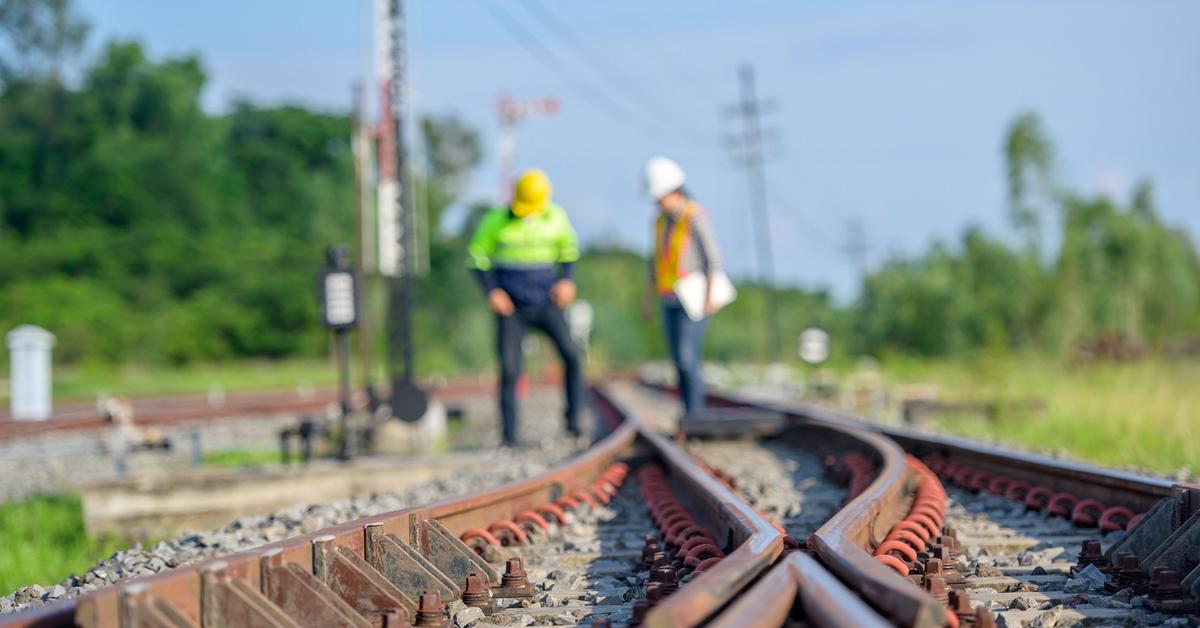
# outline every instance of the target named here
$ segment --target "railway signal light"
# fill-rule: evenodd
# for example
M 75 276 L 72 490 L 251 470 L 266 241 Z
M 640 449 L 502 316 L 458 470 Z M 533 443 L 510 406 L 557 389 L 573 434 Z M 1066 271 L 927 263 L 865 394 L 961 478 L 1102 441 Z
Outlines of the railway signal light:
M 345 249 L 340 247 L 328 247 L 327 252 L 327 266 L 321 270 L 318 288 L 318 293 L 321 306 L 323 324 L 330 328 L 336 330 L 353 328 L 358 323 L 358 283 L 356 275 L 349 266 Z
M 334 331 L 338 364 L 341 413 L 340 424 L 342 436 L 339 458 L 347 461 L 352 455 L 348 419 L 351 410 L 349 364 L 348 333 L 358 322 L 358 283 L 356 275 L 350 267 L 347 252 L 344 247 L 330 246 L 326 250 L 327 264 L 319 273 L 318 295 L 321 306 L 323 323 Z

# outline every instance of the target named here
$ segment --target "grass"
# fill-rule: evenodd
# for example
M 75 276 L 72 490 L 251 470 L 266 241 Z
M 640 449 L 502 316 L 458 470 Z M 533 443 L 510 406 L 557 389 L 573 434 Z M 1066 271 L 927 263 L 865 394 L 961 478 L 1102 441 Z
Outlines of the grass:
M 944 399 L 1008 399 L 1039 398 L 1047 404 L 1044 413 L 1009 412 L 993 423 L 980 418 L 952 417 L 939 420 L 937 428 L 975 438 L 986 437 L 1040 451 L 1059 452 L 1107 466 L 1131 467 L 1171 474 L 1184 470 L 1193 476 L 1200 473 L 1200 365 L 1200 360 L 1150 360 L 1134 363 L 1108 363 L 1085 367 L 1067 365 L 1043 358 L 1017 356 L 989 357 L 965 361 L 934 361 L 884 360 L 883 374 L 890 383 L 936 383 Z
M 46 495 L 0 505 L 0 595 L 6 594 L 17 588 L 36 583 L 46 586 L 57 583 L 69 575 L 82 573 L 92 566 L 96 560 L 128 546 L 128 541 L 116 537 L 90 538 L 84 530 L 81 501 L 76 495 Z
M 332 361 L 305 359 L 283 360 L 248 360 L 173 367 L 130 365 L 116 366 L 83 365 L 68 367 L 55 367 L 53 375 L 54 394 L 56 399 L 91 399 L 100 393 L 128 397 L 190 393 L 204 393 L 215 387 L 227 393 L 266 390 L 293 389 L 299 387 L 322 388 L 336 386 L 336 371 Z M 8 399 L 7 386 L 0 386 L 0 399 Z
M 221 467 L 230 467 L 237 468 L 251 466 L 275 465 L 282 464 L 282 453 L 278 450 L 252 450 L 230 449 L 228 450 L 220 450 L 208 451 L 203 454 L 203 462 L 204 466 Z

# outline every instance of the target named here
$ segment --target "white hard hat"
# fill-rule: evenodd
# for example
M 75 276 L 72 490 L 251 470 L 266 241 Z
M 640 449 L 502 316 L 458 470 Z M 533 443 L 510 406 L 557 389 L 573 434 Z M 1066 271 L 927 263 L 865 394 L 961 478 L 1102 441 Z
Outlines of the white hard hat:
M 662 156 L 657 156 L 648 160 L 645 166 L 645 185 L 646 191 L 651 198 L 658 200 L 682 187 L 686 180 L 686 176 L 682 168 L 672 159 Z

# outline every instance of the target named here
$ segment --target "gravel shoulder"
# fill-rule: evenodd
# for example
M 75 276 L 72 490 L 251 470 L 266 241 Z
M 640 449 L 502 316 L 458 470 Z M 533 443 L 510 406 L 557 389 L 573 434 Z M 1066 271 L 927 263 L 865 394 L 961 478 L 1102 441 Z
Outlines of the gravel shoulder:
M 980 494 L 950 487 L 946 524 L 956 529 L 962 552 L 955 561 L 973 605 L 991 609 L 1000 626 L 1187 626 L 1189 620 L 1154 612 L 1146 595 L 1135 595 L 1130 588 L 1108 593 L 1104 589 L 1107 577 L 1094 566 L 1073 571 L 1084 540 L 1099 540 L 1105 551 L 1122 537 L 1123 531 L 1103 533 L 1096 529 L 1079 528 L 1066 519 L 1052 517 L 1042 512 L 1026 511 L 1024 504 L 989 494 Z

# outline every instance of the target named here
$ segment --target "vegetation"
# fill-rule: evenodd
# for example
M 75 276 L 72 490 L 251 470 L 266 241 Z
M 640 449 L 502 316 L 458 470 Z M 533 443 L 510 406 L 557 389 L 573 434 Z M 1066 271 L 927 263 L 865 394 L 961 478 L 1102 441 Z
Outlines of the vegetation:
M 946 396 L 958 399 L 1042 399 L 1048 404 L 1044 412 L 1011 411 L 992 422 L 977 416 L 949 417 L 936 423 L 937 427 L 972 438 L 986 438 L 1041 451 L 1049 450 L 1104 465 L 1154 470 L 1159 473 L 1200 475 L 1200 422 L 1196 416 L 1200 393 L 1194 383 L 1200 380 L 1200 362 L 1151 360 L 1134 363 L 1106 363 L 1079 370 L 1035 355 L 1007 355 L 965 360 L 894 359 L 884 362 L 883 373 L 890 383 L 936 383 Z
M 1010 216 L 1023 241 L 1016 247 L 973 226 L 965 231 L 957 250 L 937 241 L 925 255 L 891 260 L 866 280 L 856 314 L 856 339 L 862 352 L 875 354 L 892 351 L 931 356 L 957 356 L 987 348 L 1038 349 L 1065 356 L 1100 338 L 1111 338 L 1135 352 L 1169 349 L 1184 340 L 1194 341 L 1200 326 L 1200 257 L 1188 234 L 1163 223 L 1157 216 L 1150 181 L 1141 181 L 1127 201 L 1087 195 L 1066 188 L 1054 176 L 1052 146 L 1035 114 L 1023 114 L 1014 123 L 1007 138 Z M 1047 251 L 1044 242 L 1056 218 L 1059 226 L 1058 251 Z
M 201 109 L 204 68 L 196 57 L 148 58 L 139 43 L 110 41 L 94 59 L 80 58 L 88 28 L 65 0 L 0 0 L 0 330 L 28 321 L 50 328 L 60 339 L 55 353 L 59 391 L 67 394 L 156 392 L 327 384 L 331 374 L 321 364 L 330 347 L 316 313 L 312 279 L 327 244 L 351 241 L 353 196 L 348 116 L 295 106 L 263 107 L 241 101 L 219 116 Z M 777 287 L 784 346 L 769 344 L 762 322 L 768 287 L 748 283 L 711 331 L 706 357 L 723 362 L 792 359 L 797 332 L 816 323 L 833 333 L 835 361 L 873 354 L 889 365 L 915 357 L 935 360 L 926 372 L 936 379 L 942 364 L 982 364 L 996 356 L 1027 356 L 993 372 L 963 369 L 981 376 L 964 387 L 1022 385 L 1051 401 L 1047 420 L 1005 432 L 1038 440 L 1077 422 L 1106 421 L 1074 444 L 1083 455 L 1105 457 L 1105 451 L 1135 452 L 1133 440 L 1109 448 L 1108 430 L 1132 429 L 1156 402 L 1157 433 L 1186 436 L 1195 426 L 1173 404 L 1188 391 L 1169 388 L 1173 373 L 1193 373 L 1194 363 L 1164 362 L 1162 356 L 1195 354 L 1200 343 L 1200 256 L 1190 236 L 1158 218 L 1151 181 L 1140 182 L 1128 199 L 1073 191 L 1058 175 L 1058 154 L 1036 114 L 1018 115 L 1004 138 L 1010 233 L 992 233 L 970 225 L 956 242 L 935 242 L 923 253 L 889 259 L 867 275 L 855 303 L 839 307 L 826 292 Z M 449 206 L 463 204 L 462 185 L 481 158 L 479 137 L 453 115 L 421 119 L 414 157 L 421 165 L 415 191 L 429 212 L 429 269 L 416 286 L 417 371 L 430 375 L 487 369 L 493 364 L 491 318 L 463 261 L 464 242 L 485 206 L 476 204 L 460 230 L 447 229 L 442 218 Z M 578 267 L 581 296 L 595 306 L 592 363 L 621 366 L 664 355 L 660 332 L 639 318 L 644 257 L 610 246 L 590 249 Z M 376 278 L 368 283 L 367 309 L 374 320 L 382 320 L 385 288 Z M 1089 385 L 1130 398 L 1093 406 L 1082 403 Z M 1160 450 L 1185 461 L 1189 439 L 1168 437 Z M 1141 367 L 1095 365 L 1109 358 L 1151 360 Z M 1144 402 L 1156 390 L 1169 399 Z
M 109 555 L 127 546 L 127 541 L 111 536 L 94 539 L 89 537 L 84 530 L 81 500 L 76 496 L 50 495 L 0 504 L 0 591 L 7 593 L 17 588 L 34 583 L 47 585 L 59 582 L 66 574 L 83 572 L 92 566 L 98 557 Z
M 203 456 L 203 462 L 204 466 L 221 467 L 256 467 L 282 464 L 282 453 L 278 450 L 225 449 L 225 450 L 206 451 Z
M 0 329 L 35 321 L 59 335 L 55 357 L 60 365 L 185 365 L 250 358 L 319 357 L 328 350 L 328 336 L 318 324 L 312 279 L 327 244 L 351 241 L 353 195 L 348 116 L 291 106 L 264 108 L 242 101 L 220 116 L 207 113 L 199 105 L 206 72 L 194 56 L 151 60 L 136 42 L 109 42 L 90 64 L 78 58 L 88 28 L 64 0 L 5 0 L 0 29 L 12 45 L 0 47 L 0 305 Z M 813 323 L 831 328 L 841 355 L 900 353 L 951 358 L 994 347 L 1068 354 L 1081 344 L 1109 334 L 1139 347 L 1162 348 L 1200 329 L 1200 259 L 1187 235 L 1159 221 L 1148 181 L 1127 201 L 1082 195 L 1065 187 L 1055 176 L 1055 153 L 1036 116 L 1027 113 L 1015 121 L 1006 139 L 1010 214 L 1019 242 L 969 227 L 955 246 L 936 241 L 925 255 L 890 260 L 866 278 L 859 302 L 837 309 L 825 293 L 779 288 L 785 347 L 770 346 L 761 322 L 766 290 L 750 284 L 713 329 L 707 355 L 714 360 L 764 360 L 790 356 L 796 332 Z M 484 206 L 477 206 L 459 233 L 445 231 L 442 218 L 481 156 L 477 134 L 453 116 L 432 116 L 420 121 L 418 158 L 426 175 L 415 188 L 430 216 L 429 271 L 417 288 L 416 338 L 439 338 L 422 346 L 418 365 L 425 374 L 478 369 L 491 365 L 491 320 L 462 261 L 463 242 Z M 659 334 L 638 319 L 643 259 L 626 250 L 591 250 L 580 265 L 581 294 L 596 306 L 596 359 L 622 365 L 661 355 Z M 382 315 L 383 286 L 375 283 L 369 303 L 375 317 Z M 64 65 L 81 65 L 77 85 L 60 80 Z

